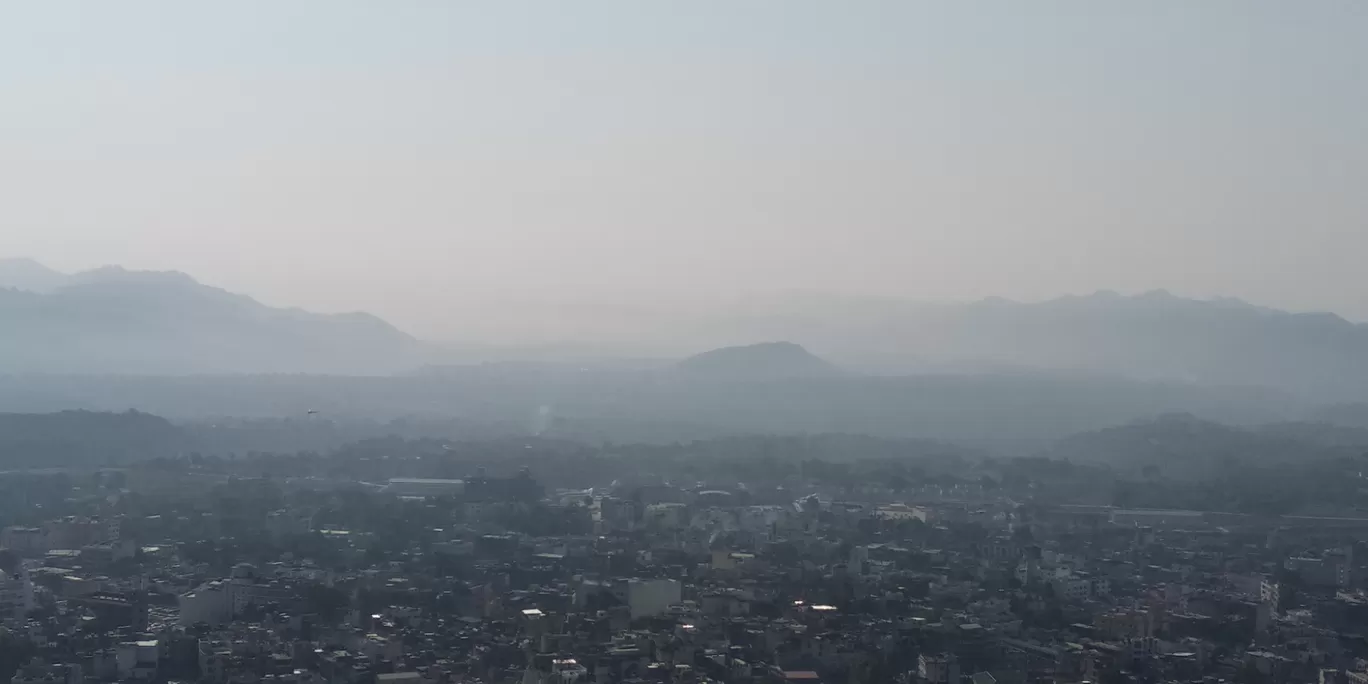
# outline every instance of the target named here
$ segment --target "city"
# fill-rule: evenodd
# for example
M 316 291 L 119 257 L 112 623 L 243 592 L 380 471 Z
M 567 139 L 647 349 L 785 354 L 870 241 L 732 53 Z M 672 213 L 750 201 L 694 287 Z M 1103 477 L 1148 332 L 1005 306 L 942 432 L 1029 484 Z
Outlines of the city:
M 100 468 L 3 474 L 7 517 L 25 520 L 3 528 L 2 661 L 14 684 L 99 681 L 258 683 L 655 682 L 884 682 L 926 683 L 1367 681 L 1368 519 L 1142 509 L 1042 500 L 1051 476 L 1003 477 L 1014 465 L 934 455 L 899 460 L 787 461 L 773 452 L 793 442 L 757 440 L 709 476 L 690 478 L 689 452 L 620 454 L 538 440 L 448 444 L 431 441 L 378 440 L 329 456 L 259 454 L 237 460 L 198 456 Z

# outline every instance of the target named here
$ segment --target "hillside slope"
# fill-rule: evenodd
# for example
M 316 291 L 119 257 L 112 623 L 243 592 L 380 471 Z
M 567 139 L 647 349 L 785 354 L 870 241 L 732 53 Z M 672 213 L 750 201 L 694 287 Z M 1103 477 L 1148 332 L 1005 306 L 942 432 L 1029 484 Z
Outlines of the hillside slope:
M 787 342 L 774 342 L 714 349 L 682 360 L 675 368 L 692 377 L 725 380 L 741 380 L 836 377 L 842 374 L 837 367 L 814 355 L 799 345 Z

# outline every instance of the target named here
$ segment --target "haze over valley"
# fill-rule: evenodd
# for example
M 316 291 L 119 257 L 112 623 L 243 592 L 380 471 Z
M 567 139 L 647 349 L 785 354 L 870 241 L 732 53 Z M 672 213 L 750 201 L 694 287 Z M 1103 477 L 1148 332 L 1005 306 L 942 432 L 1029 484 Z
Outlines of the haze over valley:
M 1292 314 L 1228 299 L 1198 302 L 1158 291 L 1130 297 L 1106 292 L 1027 304 L 998 299 L 962 304 L 926 304 L 896 300 L 793 295 L 703 316 L 659 311 L 671 323 L 642 330 L 635 339 L 571 338 L 544 348 L 465 347 L 417 339 L 369 314 L 324 315 L 270 307 L 177 273 L 136 272 L 114 267 L 67 275 L 28 260 L 0 260 L 0 321 L 4 326 L 0 411 L 27 413 L 67 410 L 116 411 L 135 409 L 185 422 L 229 419 L 369 422 L 376 433 L 392 420 L 456 421 L 468 430 L 567 437 L 594 442 L 617 440 L 674 441 L 754 432 L 795 434 L 844 433 L 943 440 L 1012 453 L 1029 452 L 1071 434 L 1178 412 L 1241 425 L 1355 415 L 1353 405 L 1368 398 L 1368 378 L 1355 371 L 1368 363 L 1368 329 L 1330 314 Z M 691 346 L 699 352 L 672 357 L 661 351 Z

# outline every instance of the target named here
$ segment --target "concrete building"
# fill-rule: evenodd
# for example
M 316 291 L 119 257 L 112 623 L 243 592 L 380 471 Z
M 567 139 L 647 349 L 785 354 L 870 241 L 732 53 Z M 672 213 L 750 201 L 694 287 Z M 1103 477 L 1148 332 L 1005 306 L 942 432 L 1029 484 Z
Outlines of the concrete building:
M 221 625 L 231 620 L 234 613 L 234 601 L 232 585 L 221 580 L 216 580 L 204 584 L 192 591 L 180 596 L 178 601 L 180 609 L 180 623 L 187 626 L 202 623 L 213 626 Z
M 688 508 L 685 504 L 667 503 L 647 505 L 644 512 L 644 522 L 648 529 L 657 530 L 672 530 L 681 528 L 688 523 Z
M 0 546 L 24 556 L 40 555 L 47 552 L 49 547 L 47 531 L 41 528 L 16 526 L 9 526 L 0 531 Z
M 307 534 L 313 530 L 313 517 L 310 513 L 302 511 L 278 510 L 268 514 L 265 523 L 267 533 L 277 540 Z
M 94 518 L 70 516 L 45 522 L 43 528 L 47 538 L 47 549 L 78 549 L 110 540 L 116 528 L 109 522 Z
M 81 666 L 73 664 L 53 664 L 32 663 L 19 669 L 10 680 L 10 684 L 82 684 L 84 679 Z
M 1284 567 L 1288 570 L 1296 573 L 1307 585 L 1323 587 L 1347 587 L 1351 582 L 1352 567 L 1350 554 L 1340 550 L 1329 552 L 1321 557 L 1295 557 L 1285 560 Z
M 159 642 L 155 640 L 121 642 L 116 648 L 116 656 L 117 670 L 120 680 L 150 681 L 156 678 L 160 657 Z
M 13 573 L 0 573 L 0 619 L 21 619 L 35 608 L 35 600 L 34 585 L 27 569 L 22 568 Z
M 952 654 L 935 655 L 922 654 L 918 659 L 918 675 L 921 680 L 930 684 L 957 684 L 961 681 L 957 656 Z
M 251 604 L 283 600 L 288 596 L 278 587 L 257 582 L 257 572 L 253 566 L 244 563 L 235 566 L 229 579 L 210 581 L 179 597 L 180 615 L 180 625 L 190 625 L 201 623 L 219 625 L 230 621 L 245 610 Z
M 668 579 L 632 579 L 627 582 L 627 602 L 633 619 L 664 614 L 670 606 L 680 603 L 682 596 L 682 585 L 678 580 Z

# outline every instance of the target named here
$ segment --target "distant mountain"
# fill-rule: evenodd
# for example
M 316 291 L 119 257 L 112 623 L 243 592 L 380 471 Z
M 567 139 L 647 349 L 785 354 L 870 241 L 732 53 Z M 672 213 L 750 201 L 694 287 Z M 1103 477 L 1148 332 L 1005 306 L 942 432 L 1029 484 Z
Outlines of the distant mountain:
M 727 380 L 754 380 L 837 377 L 844 374 L 837 367 L 807 351 L 802 346 L 788 342 L 773 342 L 721 348 L 696 355 L 679 362 L 676 367 L 679 371 L 695 377 L 704 377 Z
M 13 289 L 41 293 L 49 292 L 69 283 L 69 276 L 49 268 L 31 259 L 14 258 L 16 259 L 0 259 L 0 289 Z
M 1030 303 L 997 298 L 957 303 L 933 303 L 904 298 L 804 292 L 747 295 L 730 299 L 635 308 L 596 300 L 560 306 L 566 342 L 581 342 L 659 358 L 725 345 L 734 340 L 791 340 L 845 370 L 867 375 L 952 374 L 990 374 L 1047 371 L 1085 372 L 1146 381 L 1228 387 L 1259 387 L 1287 392 L 1311 403 L 1368 402 L 1368 327 L 1329 313 L 1295 313 L 1263 307 L 1232 298 L 1192 299 L 1157 290 L 1131 296 L 1108 291 Z
M 0 290 L 0 373 L 191 374 L 282 373 L 374 374 L 401 371 L 418 365 L 423 348 L 415 339 L 368 314 L 320 315 L 296 309 L 270 308 L 248 297 L 200 284 L 184 273 L 128 271 L 114 266 L 58 278 L 20 262 L 8 262 L 9 284 L 29 283 L 30 288 Z
M 1193 300 L 1156 290 L 1131 297 L 1107 291 L 1029 304 L 997 299 L 957 304 L 935 304 L 887 298 L 801 294 L 758 297 L 724 307 L 659 332 L 677 339 L 737 337 L 798 340 L 843 367 L 883 375 L 933 372 L 976 373 L 1034 369 L 1097 372 L 1143 380 L 1221 386 L 1260 386 L 1292 392 L 1305 399 L 1322 402 L 1368 400 L 1368 328 L 1328 313 L 1291 313 L 1252 305 L 1236 299 Z

